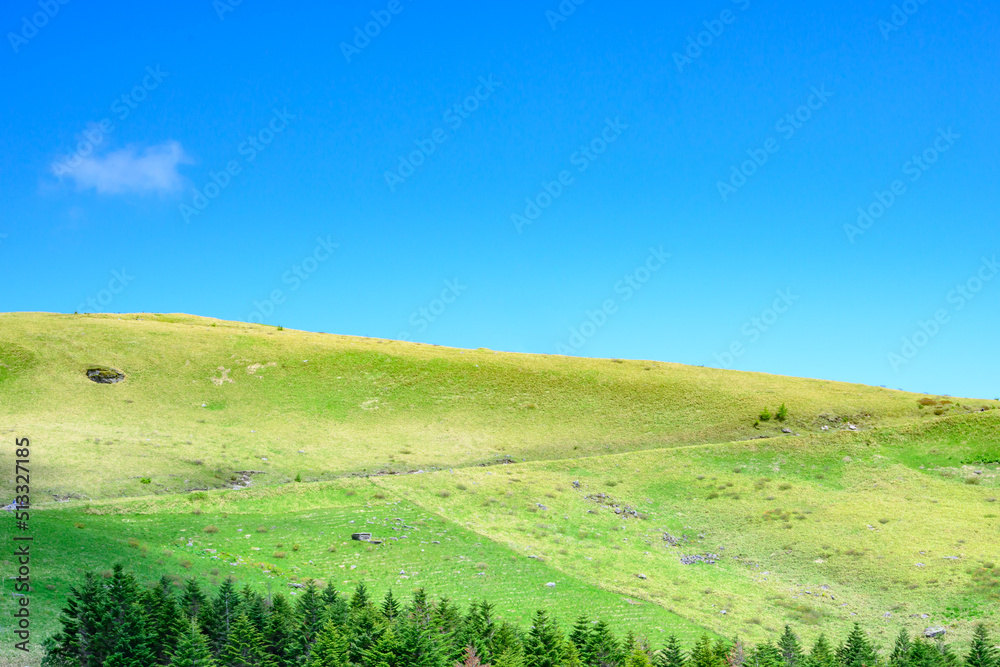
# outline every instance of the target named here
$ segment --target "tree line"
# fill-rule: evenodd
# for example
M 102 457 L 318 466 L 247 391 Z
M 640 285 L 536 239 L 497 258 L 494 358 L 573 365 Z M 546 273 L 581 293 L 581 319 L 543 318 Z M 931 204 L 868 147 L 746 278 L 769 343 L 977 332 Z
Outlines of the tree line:
M 536 612 L 527 630 L 498 617 L 490 601 L 473 602 L 466 611 L 445 597 L 433 600 L 420 588 L 406 605 L 390 591 L 378 601 L 361 582 L 349 596 L 309 580 L 292 600 L 280 593 L 263 596 L 248 585 L 238 589 L 232 578 L 223 582 L 214 596 L 207 595 L 193 577 L 178 591 L 167 576 L 149 588 L 141 586 L 135 576 L 117 564 L 108 578 L 89 573 L 71 591 L 59 618 L 60 630 L 46 641 L 43 667 L 430 667 L 728 667 L 1000 667 L 1000 656 L 983 625 L 977 626 L 969 652 L 960 656 L 946 643 L 900 633 L 892 648 L 883 655 L 858 623 L 837 645 L 821 634 L 810 648 L 803 647 L 790 625 L 777 640 L 748 645 L 738 639 L 710 639 L 706 634 L 686 648 L 672 635 L 663 646 L 654 647 L 629 631 L 619 638 L 606 621 L 580 616 L 565 633 L 544 609 Z

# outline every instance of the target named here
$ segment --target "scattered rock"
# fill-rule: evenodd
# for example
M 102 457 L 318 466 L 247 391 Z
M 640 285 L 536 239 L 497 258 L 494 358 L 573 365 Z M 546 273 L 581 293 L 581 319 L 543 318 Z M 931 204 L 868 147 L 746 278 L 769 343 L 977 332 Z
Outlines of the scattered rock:
M 841 460 L 845 463 L 850 463 L 852 460 L 850 456 L 846 456 Z
M 581 486 L 580 482 L 578 481 L 573 481 L 572 484 L 574 488 L 580 488 Z
M 848 429 L 854 431 L 858 430 L 858 428 L 855 424 L 851 423 L 848 423 L 847 426 Z
M 547 587 L 548 587 L 552 588 L 556 586 L 556 583 L 554 582 L 549 582 L 544 585 Z
M 925 629 L 924 632 L 924 636 L 928 638 L 933 638 L 941 636 L 946 633 L 946 629 L 941 626 L 933 626 Z
M 644 574 L 639 573 L 635 575 L 637 576 L 636 577 L 640 579 L 645 580 L 647 579 L 647 576 Z
M 784 433 L 787 434 L 791 434 L 792 432 L 792 430 L 786 427 L 785 427 L 781 429 L 783 434 Z
M 700 555 L 698 554 L 685 556 L 680 558 L 680 562 L 685 565 L 693 564 L 699 562 L 703 562 L 707 564 L 715 564 L 720 557 L 719 555 L 710 553 Z
M 96 383 L 107 384 L 112 384 L 120 382 L 125 379 L 125 375 L 116 369 L 104 367 L 95 367 L 87 370 L 85 375 L 92 381 Z
M 830 427 L 827 425 L 823 425 L 822 427 L 821 425 L 821 430 L 826 431 L 827 429 L 828 431 Z

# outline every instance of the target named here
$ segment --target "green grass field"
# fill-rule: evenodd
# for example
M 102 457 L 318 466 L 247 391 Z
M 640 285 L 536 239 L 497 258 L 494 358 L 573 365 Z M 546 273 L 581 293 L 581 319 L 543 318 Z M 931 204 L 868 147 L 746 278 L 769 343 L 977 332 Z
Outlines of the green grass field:
M 993 619 L 1000 599 L 999 507 L 1000 415 L 997 401 L 927 396 L 859 385 L 639 361 L 601 360 L 469 350 L 291 331 L 180 315 L 61 315 L 0 313 L 0 427 L 7 441 L 0 458 L 13 497 L 14 437 L 30 437 L 35 640 L 52 630 L 59 605 L 82 572 L 126 562 L 145 578 L 199 576 L 211 587 L 227 576 L 277 589 L 315 577 L 345 590 L 360 580 L 404 596 L 418 586 L 461 602 L 488 597 L 505 617 L 524 623 L 536 607 L 549 607 L 566 627 L 582 610 L 660 642 L 670 631 L 687 640 L 704 631 L 758 641 L 792 622 L 809 641 L 821 631 L 840 636 L 854 619 L 866 622 L 884 644 L 903 626 L 915 631 L 940 623 L 961 644 L 976 620 Z M 85 375 L 93 367 L 114 367 L 127 375 L 120 384 L 96 384 Z M 753 424 L 764 407 L 773 412 L 784 402 L 789 420 Z M 11 603 L 10 557 L 4 555 L 2 614 Z M 364 529 L 387 541 L 377 546 L 350 541 L 350 534 Z M 718 554 L 717 563 L 681 564 L 681 556 Z M 0 520 L 5 545 L 14 529 L 12 514 Z M 251 470 L 250 488 L 232 489 Z

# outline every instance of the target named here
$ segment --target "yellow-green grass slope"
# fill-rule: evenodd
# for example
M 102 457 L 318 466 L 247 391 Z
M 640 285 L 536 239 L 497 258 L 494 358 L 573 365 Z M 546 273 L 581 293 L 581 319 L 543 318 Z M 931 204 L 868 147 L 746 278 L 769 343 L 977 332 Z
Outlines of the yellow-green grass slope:
M 994 617 L 1000 589 L 997 512 L 1000 412 L 993 401 L 931 397 L 850 384 L 643 362 L 510 354 L 289 331 L 180 315 L 77 316 L 3 313 L 0 317 L 0 428 L 11 441 L 0 452 L 0 464 L 13 471 L 13 436 L 31 436 L 33 562 L 39 636 L 51 630 L 60 602 L 85 569 L 105 570 L 123 560 L 144 578 L 198 576 L 209 586 L 227 576 L 280 588 L 313 576 L 346 588 L 362 579 L 405 596 L 418 584 L 461 601 L 490 597 L 508 619 L 526 621 L 533 608 L 550 607 L 567 626 L 580 611 L 612 620 L 620 632 L 632 628 L 657 643 L 670 631 L 689 639 L 702 630 L 758 640 L 791 621 L 810 639 L 822 630 L 839 637 L 853 620 L 865 621 L 884 642 L 903 625 L 914 631 L 942 623 L 961 642 L 973 621 Z M 127 375 L 119 385 L 94 384 L 84 374 L 96 366 L 117 368 Z M 350 541 L 349 533 L 364 529 L 396 539 L 374 548 Z M 788 422 L 753 425 L 762 407 L 774 412 L 782 402 L 789 408 Z M 234 472 L 257 471 L 250 489 L 229 490 Z M 718 553 L 717 563 L 681 564 L 681 556 Z M 14 519 L 3 512 L 0 539 L 8 542 Z M 356 478 L 381 471 L 417 471 L 421 473 Z M 616 515 L 614 505 L 642 516 Z M 681 539 L 670 547 L 663 534 Z
M 282 483 L 300 475 L 306 481 L 380 470 L 411 470 L 461 466 L 510 457 L 514 460 L 545 460 L 779 435 L 782 425 L 800 433 L 841 430 L 849 421 L 863 429 L 929 418 L 916 395 L 860 385 L 700 368 L 658 362 L 599 360 L 454 349 L 392 341 L 300 332 L 182 315 L 73 315 L 0 313 L 0 429 L 33 439 L 36 501 L 46 496 L 100 498 L 220 487 L 232 482 L 235 471 L 259 471 L 254 484 Z M 96 384 L 84 375 L 92 367 L 114 367 L 127 375 L 120 384 Z M 790 421 L 753 427 L 755 417 L 766 406 L 773 413 L 781 402 L 788 406 Z M 977 409 L 994 401 L 961 401 L 945 406 L 950 412 Z M 6 447 L 0 457 L 6 466 L 12 453 Z

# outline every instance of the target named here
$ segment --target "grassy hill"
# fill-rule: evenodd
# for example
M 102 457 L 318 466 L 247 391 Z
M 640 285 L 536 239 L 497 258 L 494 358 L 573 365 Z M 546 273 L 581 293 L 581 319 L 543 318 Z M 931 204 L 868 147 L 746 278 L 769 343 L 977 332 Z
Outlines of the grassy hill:
M 522 622 L 539 606 L 550 607 L 567 625 L 581 609 L 635 629 L 657 643 L 670 631 L 687 638 L 704 631 L 758 640 L 790 621 L 809 633 L 841 634 L 853 620 L 865 620 L 885 642 L 903 625 L 914 631 L 940 623 L 962 641 L 974 620 L 991 617 L 1000 599 L 1000 567 L 994 567 L 1000 445 L 998 402 L 919 395 L 867 386 L 639 361 L 602 360 L 470 350 L 301 332 L 180 315 L 65 315 L 0 313 L 0 428 L 11 442 L 0 450 L 0 462 L 13 478 L 13 437 L 31 436 L 36 619 L 45 634 L 64 595 L 83 569 L 104 570 L 123 560 L 151 579 L 163 572 L 217 583 L 226 576 L 278 586 L 313 577 L 347 588 L 362 579 L 403 594 L 421 585 L 462 602 L 489 596 L 502 614 Z M 85 371 L 108 366 L 126 374 L 118 384 L 95 384 Z M 786 404 L 788 421 L 754 424 L 760 411 Z M 389 540 L 377 547 L 348 540 L 362 526 Z M 684 564 L 681 557 L 708 554 L 716 561 Z M 7 540 L 14 519 L 4 513 L 0 538 Z
M 920 396 L 867 386 L 639 361 L 598 360 L 453 349 L 391 341 L 307 333 L 179 315 L 99 315 L 0 314 L 0 411 L 7 416 L 6 428 L 32 435 L 45 470 L 42 490 L 51 495 L 97 498 L 218 487 L 230 481 L 235 470 L 263 471 L 255 483 L 281 483 L 297 476 L 313 481 L 351 473 L 461 466 L 510 457 L 516 460 L 544 460 L 780 435 L 782 425 L 801 433 L 843 429 L 848 421 L 864 429 L 928 418 L 930 411 L 917 404 Z M 127 375 L 120 384 L 97 384 L 87 379 L 86 370 L 96 366 L 114 367 Z M 783 402 L 789 407 L 789 423 L 752 426 L 764 406 L 773 412 Z M 960 402 L 972 409 L 996 402 Z

